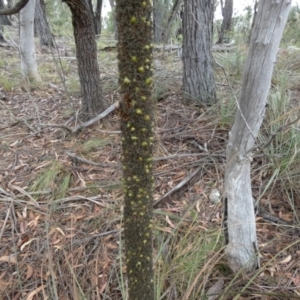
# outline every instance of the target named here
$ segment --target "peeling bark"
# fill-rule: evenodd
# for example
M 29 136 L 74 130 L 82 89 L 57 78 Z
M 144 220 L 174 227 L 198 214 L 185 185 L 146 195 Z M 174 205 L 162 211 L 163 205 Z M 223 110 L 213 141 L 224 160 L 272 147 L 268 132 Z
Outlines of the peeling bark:
M 229 265 L 234 272 L 243 269 L 250 271 L 258 267 L 259 263 L 255 218 L 251 186 L 250 170 L 251 170 L 252 151 L 263 119 L 275 61 L 279 45 L 286 22 L 291 4 L 291 0 L 271 0 L 259 2 L 257 15 L 251 37 L 250 46 L 243 77 L 243 81 L 236 118 L 232 128 L 229 134 L 229 139 L 227 147 L 227 160 L 225 172 L 225 211 L 227 211 L 227 229 L 228 243 L 226 251 Z
M 41 81 L 38 71 L 36 57 L 34 38 L 34 20 L 35 0 L 30 0 L 28 4 L 21 10 L 20 17 L 20 47 L 21 65 L 22 77 L 26 78 L 30 81 Z

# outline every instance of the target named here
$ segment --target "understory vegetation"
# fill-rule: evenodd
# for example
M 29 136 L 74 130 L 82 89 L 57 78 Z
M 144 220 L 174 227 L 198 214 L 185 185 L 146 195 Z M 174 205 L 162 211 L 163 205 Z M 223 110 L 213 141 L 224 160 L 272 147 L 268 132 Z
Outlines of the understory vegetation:
M 154 50 L 154 79 L 153 98 L 155 105 L 154 203 L 153 254 L 154 262 L 156 299 L 237 299 L 300 299 L 300 213 L 300 62 L 299 11 L 295 8 L 291 15 L 277 59 L 265 119 L 253 153 L 252 174 L 252 190 L 257 212 L 257 230 L 261 268 L 246 277 L 243 273 L 232 274 L 226 264 L 222 223 L 222 202 L 215 204 L 208 198 L 213 188 L 223 193 L 223 181 L 228 133 L 234 120 L 248 46 L 238 30 L 231 34 L 236 43 L 226 52 L 214 52 L 218 103 L 212 106 L 198 104 L 187 106 L 183 105 L 182 85 L 182 64 L 175 51 Z M 51 16 L 51 26 L 57 36 L 55 50 L 37 48 L 38 67 L 43 82 L 35 87 L 21 81 L 17 42 L 17 29 L 5 28 L 5 38 L 16 42 L 0 48 L 0 156 L 0 299 L 127 299 L 127 286 L 122 237 L 123 227 L 122 213 L 123 209 L 121 158 L 120 118 L 117 109 L 95 124 L 73 134 L 65 128 L 73 129 L 78 125 L 77 112 L 80 106 L 80 90 L 71 28 L 55 16 Z M 115 42 L 111 32 L 105 31 L 97 41 L 101 79 L 106 105 L 111 105 L 120 100 Z

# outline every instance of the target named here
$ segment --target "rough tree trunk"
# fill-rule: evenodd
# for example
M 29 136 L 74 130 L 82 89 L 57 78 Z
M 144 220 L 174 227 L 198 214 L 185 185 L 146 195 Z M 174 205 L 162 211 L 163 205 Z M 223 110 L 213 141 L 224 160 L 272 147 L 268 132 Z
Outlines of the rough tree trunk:
M 125 198 L 124 217 L 125 250 L 129 292 L 129 300 L 154 300 L 154 294 L 152 252 L 152 192 L 153 180 L 152 173 L 153 147 L 152 110 L 153 104 L 151 100 L 151 88 L 153 81 L 151 68 L 152 58 L 152 51 L 151 40 L 152 34 L 151 13 L 152 9 L 150 1 L 132 0 L 118 0 L 116 8 L 119 38 L 118 43 L 119 75 L 119 79 L 122 94 L 121 111 L 122 151 L 124 198 Z
M 199 101 L 203 103 L 214 103 L 216 100 L 216 96 L 213 69 L 213 59 L 211 50 L 212 46 L 213 22 L 214 2 L 210 0 L 184 0 L 183 27 L 183 52 L 182 56 L 183 60 L 183 90 L 186 95 L 186 100 L 195 102 Z
M 167 23 L 164 29 L 163 35 L 164 43 L 167 43 L 170 37 L 172 27 L 174 20 L 175 20 L 182 2 L 184 0 L 175 0 L 172 7 L 170 14 L 168 18 Z
M 40 46 L 48 46 L 52 47 L 54 46 L 52 36 L 45 12 L 45 5 L 44 0 L 36 0 L 35 11 L 35 17 L 34 21 L 35 23 L 35 27 L 39 37 L 40 42 Z
M 95 30 L 96 35 L 100 35 L 101 34 L 102 26 L 101 18 L 102 12 L 102 0 L 97 0 L 96 9 L 94 14 L 94 18 Z
M 34 37 L 34 20 L 35 0 L 29 0 L 26 6 L 21 10 L 20 15 L 20 47 L 21 65 L 22 77 L 27 79 L 30 81 L 42 81 L 38 73 L 35 48 Z
M 81 110 L 83 119 L 86 120 L 96 115 L 102 111 L 104 107 L 100 78 L 100 73 L 97 58 L 97 50 L 94 27 L 92 16 L 86 0 L 63 0 L 69 7 L 71 11 L 75 42 L 76 46 L 76 53 L 78 64 L 78 70 L 81 88 L 82 102 L 82 106 Z
M 153 27 L 154 35 L 153 33 L 154 41 L 155 43 L 159 43 L 162 42 L 163 38 L 163 34 L 164 28 L 163 24 L 164 8 L 162 1 L 163 0 L 154 0 L 153 3 Z
M 101 18 L 102 4 L 102 0 L 97 0 L 96 7 L 95 11 L 94 9 L 93 2 L 92 0 L 87 0 L 92 16 L 95 33 L 97 35 L 101 34 Z
M 223 5 L 223 0 L 221 0 L 221 4 L 222 14 L 223 18 L 221 28 L 219 34 L 219 38 L 217 42 L 218 43 L 229 42 L 228 38 L 227 40 L 226 37 L 226 33 L 228 33 L 231 29 L 232 22 L 233 6 L 233 0 L 225 0 L 225 5 Z
M 114 29 L 114 34 L 116 40 L 118 37 L 118 27 L 116 21 L 115 3 L 115 0 L 109 0 L 113 16 L 112 15 L 113 19 Z
M 239 101 L 239 106 L 234 124 L 229 134 L 229 139 L 227 147 L 227 162 L 225 172 L 225 220 L 227 223 L 227 247 L 226 251 L 228 259 L 229 265 L 233 271 L 237 271 L 243 268 L 248 271 L 255 269 L 259 263 L 254 210 L 251 188 L 250 166 L 251 160 L 251 152 L 258 134 L 264 116 L 273 69 L 279 45 L 286 22 L 291 4 L 290 0 L 270 0 L 259 2 L 257 15 L 251 37 L 250 47 L 244 72 L 242 88 Z

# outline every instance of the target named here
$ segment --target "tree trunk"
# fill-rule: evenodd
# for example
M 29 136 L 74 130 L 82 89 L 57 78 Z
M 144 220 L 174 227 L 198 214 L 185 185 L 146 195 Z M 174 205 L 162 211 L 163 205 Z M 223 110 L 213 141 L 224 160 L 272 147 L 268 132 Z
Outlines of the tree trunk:
M 40 46 L 48 46 L 52 47 L 54 46 L 52 36 L 45 12 L 45 5 L 44 0 L 36 0 L 35 11 L 35 20 L 34 18 L 35 25 L 39 38 L 40 42 Z
M 121 108 L 122 153 L 124 196 L 125 200 L 124 217 L 125 250 L 129 292 L 129 300 L 154 300 L 152 249 L 152 197 L 153 179 L 152 175 L 153 145 L 153 131 L 152 127 L 153 117 L 151 94 L 153 80 L 151 68 L 152 58 L 152 49 L 151 42 L 152 32 L 151 15 L 152 9 L 150 1 L 130 0 L 118 0 L 116 8 L 119 38 L 118 43 L 119 75 L 119 82 L 121 86 L 122 97 Z
M 116 40 L 118 37 L 118 27 L 116 21 L 115 5 L 115 1 L 113 0 L 109 0 L 111 7 L 111 8 L 113 15 L 114 32 L 115 38 Z
M 155 43 L 159 43 L 162 42 L 163 38 L 163 34 L 164 28 L 163 22 L 164 12 L 165 8 L 162 2 L 162 0 L 154 0 L 153 3 L 153 28 L 154 34 L 153 32 L 154 41 Z
M 75 42 L 76 46 L 76 53 L 78 64 L 78 70 L 81 88 L 82 102 L 82 106 L 81 111 L 83 120 L 86 120 L 96 115 L 102 111 L 104 107 L 100 78 L 100 73 L 97 58 L 97 50 L 93 20 L 86 0 L 63 0 L 69 7 L 71 11 Z
M 255 269 L 259 263 L 254 210 L 251 188 L 250 166 L 251 158 L 251 152 L 258 134 L 259 129 L 262 122 L 266 106 L 268 93 L 271 83 L 272 72 L 283 31 L 286 23 L 290 6 L 290 0 L 259 1 L 258 11 L 251 38 L 250 47 L 244 72 L 242 88 L 239 100 L 238 110 L 234 124 L 229 134 L 229 139 L 227 147 L 227 162 L 225 172 L 225 222 L 227 222 L 227 247 L 226 251 L 228 259 L 229 265 L 233 271 L 237 271 L 243 268 L 248 271 Z
M 213 63 L 213 59 L 211 50 L 212 46 L 213 24 L 213 20 L 214 2 L 209 0 L 184 0 L 183 27 L 183 90 L 187 100 L 199 101 L 202 103 L 210 104 L 216 102 L 216 96 L 214 79 L 212 63 Z
M 94 28 L 95 32 L 96 36 L 97 35 L 101 34 L 101 18 L 102 4 L 102 0 L 97 0 L 96 7 L 95 11 L 94 12 L 93 4 L 92 0 L 87 0 L 88 2 L 89 7 L 92 15 Z
M 175 0 L 172 7 L 170 14 L 168 18 L 167 23 L 164 29 L 163 35 L 164 43 L 167 43 L 170 37 L 171 29 L 174 21 L 178 13 L 180 6 L 182 2 L 182 0 Z
M 94 18 L 95 30 L 96 35 L 100 35 L 101 34 L 102 26 L 102 18 L 101 20 L 102 12 L 102 0 L 97 0 L 96 9 L 94 14 Z
M 251 27 L 249 36 L 248 40 L 248 44 L 250 42 L 251 34 L 252 30 L 253 32 L 253 26 L 254 28 L 255 21 L 257 14 L 258 0 L 255 0 L 254 6 L 253 9 L 253 17 Z
M 233 0 L 225 0 L 225 5 L 223 5 L 223 0 L 221 0 L 221 4 L 222 14 L 223 18 L 220 32 L 219 33 L 219 38 L 217 42 L 218 43 L 229 42 L 228 38 L 226 38 L 226 33 L 228 33 L 231 29 L 232 22 L 233 6 Z
M 38 73 L 35 48 L 34 37 L 34 20 L 35 0 L 29 0 L 26 6 L 21 10 L 20 15 L 20 47 L 21 65 L 21 69 L 23 78 L 27 78 L 30 81 L 42 81 Z

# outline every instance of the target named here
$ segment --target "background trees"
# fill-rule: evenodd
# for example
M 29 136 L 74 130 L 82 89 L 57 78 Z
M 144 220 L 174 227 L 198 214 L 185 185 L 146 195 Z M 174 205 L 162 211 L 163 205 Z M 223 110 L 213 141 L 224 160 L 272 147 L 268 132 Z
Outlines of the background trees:
M 233 0 L 225 0 L 225 5 L 223 1 L 224 0 L 221 0 L 221 9 L 223 18 L 221 28 L 219 32 L 219 37 L 217 43 L 227 42 L 228 43 L 229 41 L 227 36 L 226 38 L 226 34 L 231 30 L 232 23 L 233 5 Z
M 34 22 L 35 0 L 30 0 L 26 6 L 21 10 L 20 17 L 20 47 L 21 65 L 21 69 L 23 78 L 29 79 L 29 81 L 41 81 L 40 74 L 39 76 L 36 58 L 34 38 Z
M 43 46 L 49 46 L 53 47 L 54 45 L 51 31 L 46 17 L 44 0 L 36 0 L 35 10 L 34 15 L 34 22 L 35 28 L 38 33 L 38 34 L 40 41 L 40 45 Z
M 183 26 L 183 50 L 182 54 L 183 62 L 183 90 L 189 100 L 198 101 L 204 103 L 208 103 L 213 104 L 216 100 L 214 77 L 212 65 L 213 60 L 211 51 L 213 34 L 213 22 L 214 2 L 205 0 L 185 0 L 184 3 Z

